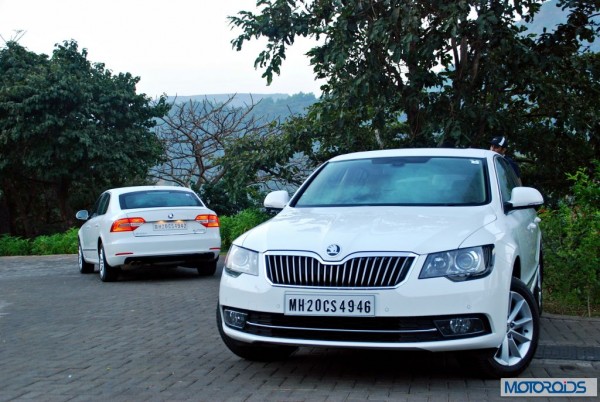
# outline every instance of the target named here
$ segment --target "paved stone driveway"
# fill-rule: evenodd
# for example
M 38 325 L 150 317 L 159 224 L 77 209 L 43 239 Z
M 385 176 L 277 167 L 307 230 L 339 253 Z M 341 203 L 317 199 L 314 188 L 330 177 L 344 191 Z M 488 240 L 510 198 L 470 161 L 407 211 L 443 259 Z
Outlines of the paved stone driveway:
M 220 271 L 214 277 L 200 278 L 194 270 L 183 269 L 128 273 L 115 283 L 101 283 L 97 274 L 81 275 L 76 268 L 76 255 L 41 257 L 0 257 L 0 401 L 318 401 L 466 401 L 501 400 L 499 380 L 481 380 L 462 368 L 451 354 L 352 351 L 332 349 L 302 349 L 286 362 L 256 363 L 242 360 L 230 353 L 222 343 L 215 326 L 215 317 Z M 540 353 L 522 377 L 600 377 L 600 320 L 582 320 L 552 317 L 543 319 Z

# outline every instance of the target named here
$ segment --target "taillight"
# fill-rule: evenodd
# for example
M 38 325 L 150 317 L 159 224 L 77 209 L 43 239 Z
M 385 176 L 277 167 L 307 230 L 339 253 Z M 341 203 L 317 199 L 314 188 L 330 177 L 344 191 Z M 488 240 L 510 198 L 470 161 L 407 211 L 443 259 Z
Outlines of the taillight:
M 133 231 L 146 222 L 143 218 L 135 217 L 133 218 L 125 218 L 114 221 L 111 228 L 111 232 L 122 232 Z
M 194 219 L 204 226 L 208 228 L 213 227 L 219 227 L 219 220 L 217 215 L 207 214 L 202 214 L 204 215 L 199 215 Z

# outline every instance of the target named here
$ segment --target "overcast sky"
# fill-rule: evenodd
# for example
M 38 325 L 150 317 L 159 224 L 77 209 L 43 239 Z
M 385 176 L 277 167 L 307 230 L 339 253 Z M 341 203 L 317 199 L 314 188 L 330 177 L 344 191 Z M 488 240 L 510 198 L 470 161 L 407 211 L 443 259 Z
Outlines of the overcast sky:
M 26 31 L 18 43 L 31 51 L 51 55 L 55 44 L 71 38 L 78 42 L 79 49 L 88 48 L 88 59 L 93 62 L 102 62 L 115 73 L 128 72 L 141 78 L 137 90 L 152 97 L 162 94 L 184 96 L 223 93 L 313 93 L 320 96 L 319 83 L 315 81 L 308 59 L 304 54 L 311 47 L 308 41 L 297 42 L 291 49 L 280 76 L 275 76 L 272 84 L 267 86 L 260 70 L 254 70 L 254 60 L 263 46 L 257 40 L 248 43 L 240 53 L 232 49 L 230 41 L 240 33 L 240 29 L 230 27 L 227 17 L 241 10 L 255 10 L 256 0 L 5 0 L 0 0 L 0 34 L 4 40 L 15 39 L 17 30 Z

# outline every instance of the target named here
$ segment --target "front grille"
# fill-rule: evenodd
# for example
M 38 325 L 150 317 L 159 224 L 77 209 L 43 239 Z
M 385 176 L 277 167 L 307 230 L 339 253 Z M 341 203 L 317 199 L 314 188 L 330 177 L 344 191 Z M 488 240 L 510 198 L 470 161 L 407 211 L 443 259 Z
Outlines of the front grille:
M 314 287 L 351 288 L 389 288 L 394 287 L 404 280 L 414 260 L 414 257 L 398 256 L 379 256 L 355 257 L 338 264 L 325 264 L 313 257 L 307 256 L 281 255 L 266 255 L 266 261 L 267 277 L 275 285 Z
M 402 317 L 338 317 L 306 316 L 287 316 L 283 314 L 240 310 L 235 310 L 248 314 L 246 323 L 243 329 L 235 329 L 250 334 L 267 337 L 306 340 L 314 340 L 348 342 L 424 342 L 448 340 L 435 325 L 434 320 L 449 318 L 445 316 Z M 485 316 L 480 314 L 468 316 L 481 319 L 484 324 L 484 328 L 482 332 L 450 337 L 454 339 L 459 339 L 480 336 L 490 333 L 489 322 Z

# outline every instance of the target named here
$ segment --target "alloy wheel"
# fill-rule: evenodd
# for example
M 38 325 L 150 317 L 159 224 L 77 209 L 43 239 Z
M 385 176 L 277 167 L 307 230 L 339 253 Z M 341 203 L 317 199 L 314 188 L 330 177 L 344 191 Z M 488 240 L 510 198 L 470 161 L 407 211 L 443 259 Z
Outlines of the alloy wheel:
M 533 316 L 531 308 L 523 296 L 517 292 L 511 291 L 509 305 L 506 334 L 494 357 L 495 361 L 504 366 L 513 366 L 519 363 L 525 357 L 531 346 L 534 335 L 534 327 Z

